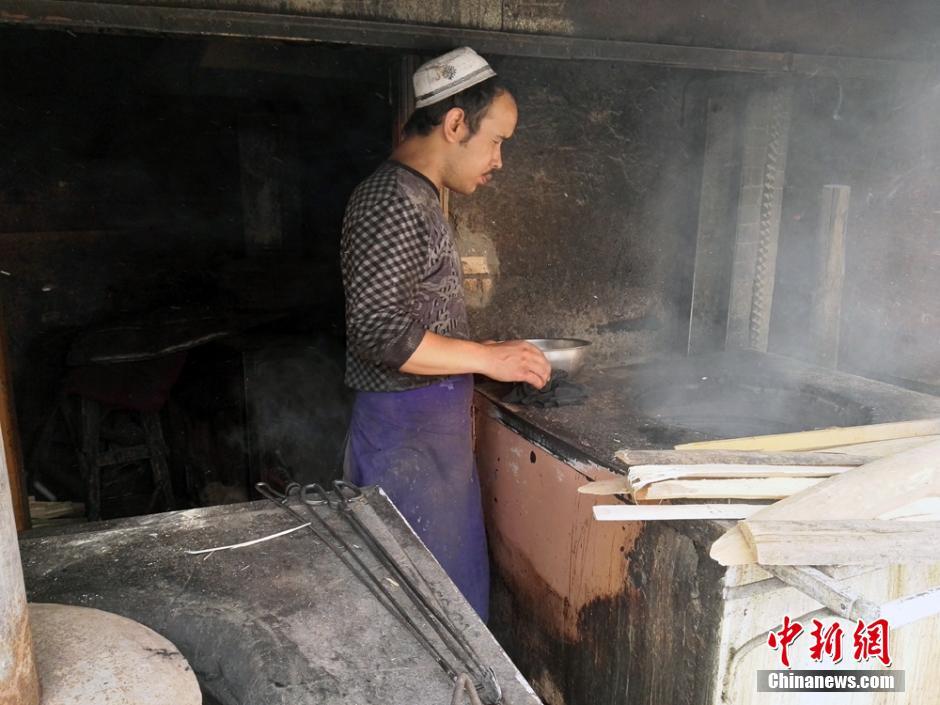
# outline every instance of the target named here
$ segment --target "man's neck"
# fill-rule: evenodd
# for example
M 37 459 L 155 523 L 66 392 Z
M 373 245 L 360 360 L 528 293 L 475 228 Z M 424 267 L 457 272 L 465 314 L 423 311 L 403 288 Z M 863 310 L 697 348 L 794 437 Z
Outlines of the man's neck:
M 440 193 L 444 186 L 442 173 L 437 156 L 431 146 L 424 141 L 429 138 L 413 137 L 405 140 L 390 154 L 392 159 L 419 172 L 434 184 Z

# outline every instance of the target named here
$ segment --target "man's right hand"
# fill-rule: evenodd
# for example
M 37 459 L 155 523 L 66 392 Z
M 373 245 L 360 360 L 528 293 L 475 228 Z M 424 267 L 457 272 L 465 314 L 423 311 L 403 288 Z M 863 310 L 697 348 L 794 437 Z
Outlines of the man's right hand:
M 551 367 L 541 350 L 529 342 L 522 340 L 500 342 L 485 342 L 486 358 L 482 373 L 495 380 L 507 382 L 526 382 L 539 389 L 543 388 L 551 376 Z

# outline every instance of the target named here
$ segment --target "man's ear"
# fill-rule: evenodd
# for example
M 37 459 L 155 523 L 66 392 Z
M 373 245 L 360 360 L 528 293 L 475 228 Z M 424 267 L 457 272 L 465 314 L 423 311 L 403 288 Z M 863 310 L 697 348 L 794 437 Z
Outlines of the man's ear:
M 451 143 L 459 143 L 464 139 L 467 128 L 465 121 L 465 114 L 463 109 L 454 107 L 445 114 L 442 125 L 445 140 Z

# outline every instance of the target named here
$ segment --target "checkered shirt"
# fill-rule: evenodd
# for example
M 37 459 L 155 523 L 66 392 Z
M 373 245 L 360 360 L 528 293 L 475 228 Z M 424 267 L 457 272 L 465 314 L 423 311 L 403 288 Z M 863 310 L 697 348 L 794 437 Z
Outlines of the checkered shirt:
M 423 175 L 397 162 L 387 161 L 355 189 L 346 208 L 342 231 L 341 260 L 346 302 L 346 385 L 364 391 L 399 391 L 425 386 L 441 378 L 406 374 L 398 371 L 418 347 L 426 330 L 446 336 L 467 339 L 469 334 L 460 261 L 454 242 L 453 232 L 442 211 L 436 187 Z

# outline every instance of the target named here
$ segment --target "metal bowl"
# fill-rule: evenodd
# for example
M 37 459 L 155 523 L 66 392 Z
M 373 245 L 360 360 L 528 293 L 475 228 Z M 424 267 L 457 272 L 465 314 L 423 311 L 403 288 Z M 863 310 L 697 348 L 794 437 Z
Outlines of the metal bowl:
M 581 339 L 557 338 L 549 339 L 527 339 L 529 343 L 533 344 L 541 350 L 551 365 L 553 371 L 561 370 L 567 372 L 569 376 L 574 376 L 583 366 L 588 347 L 592 343 Z

